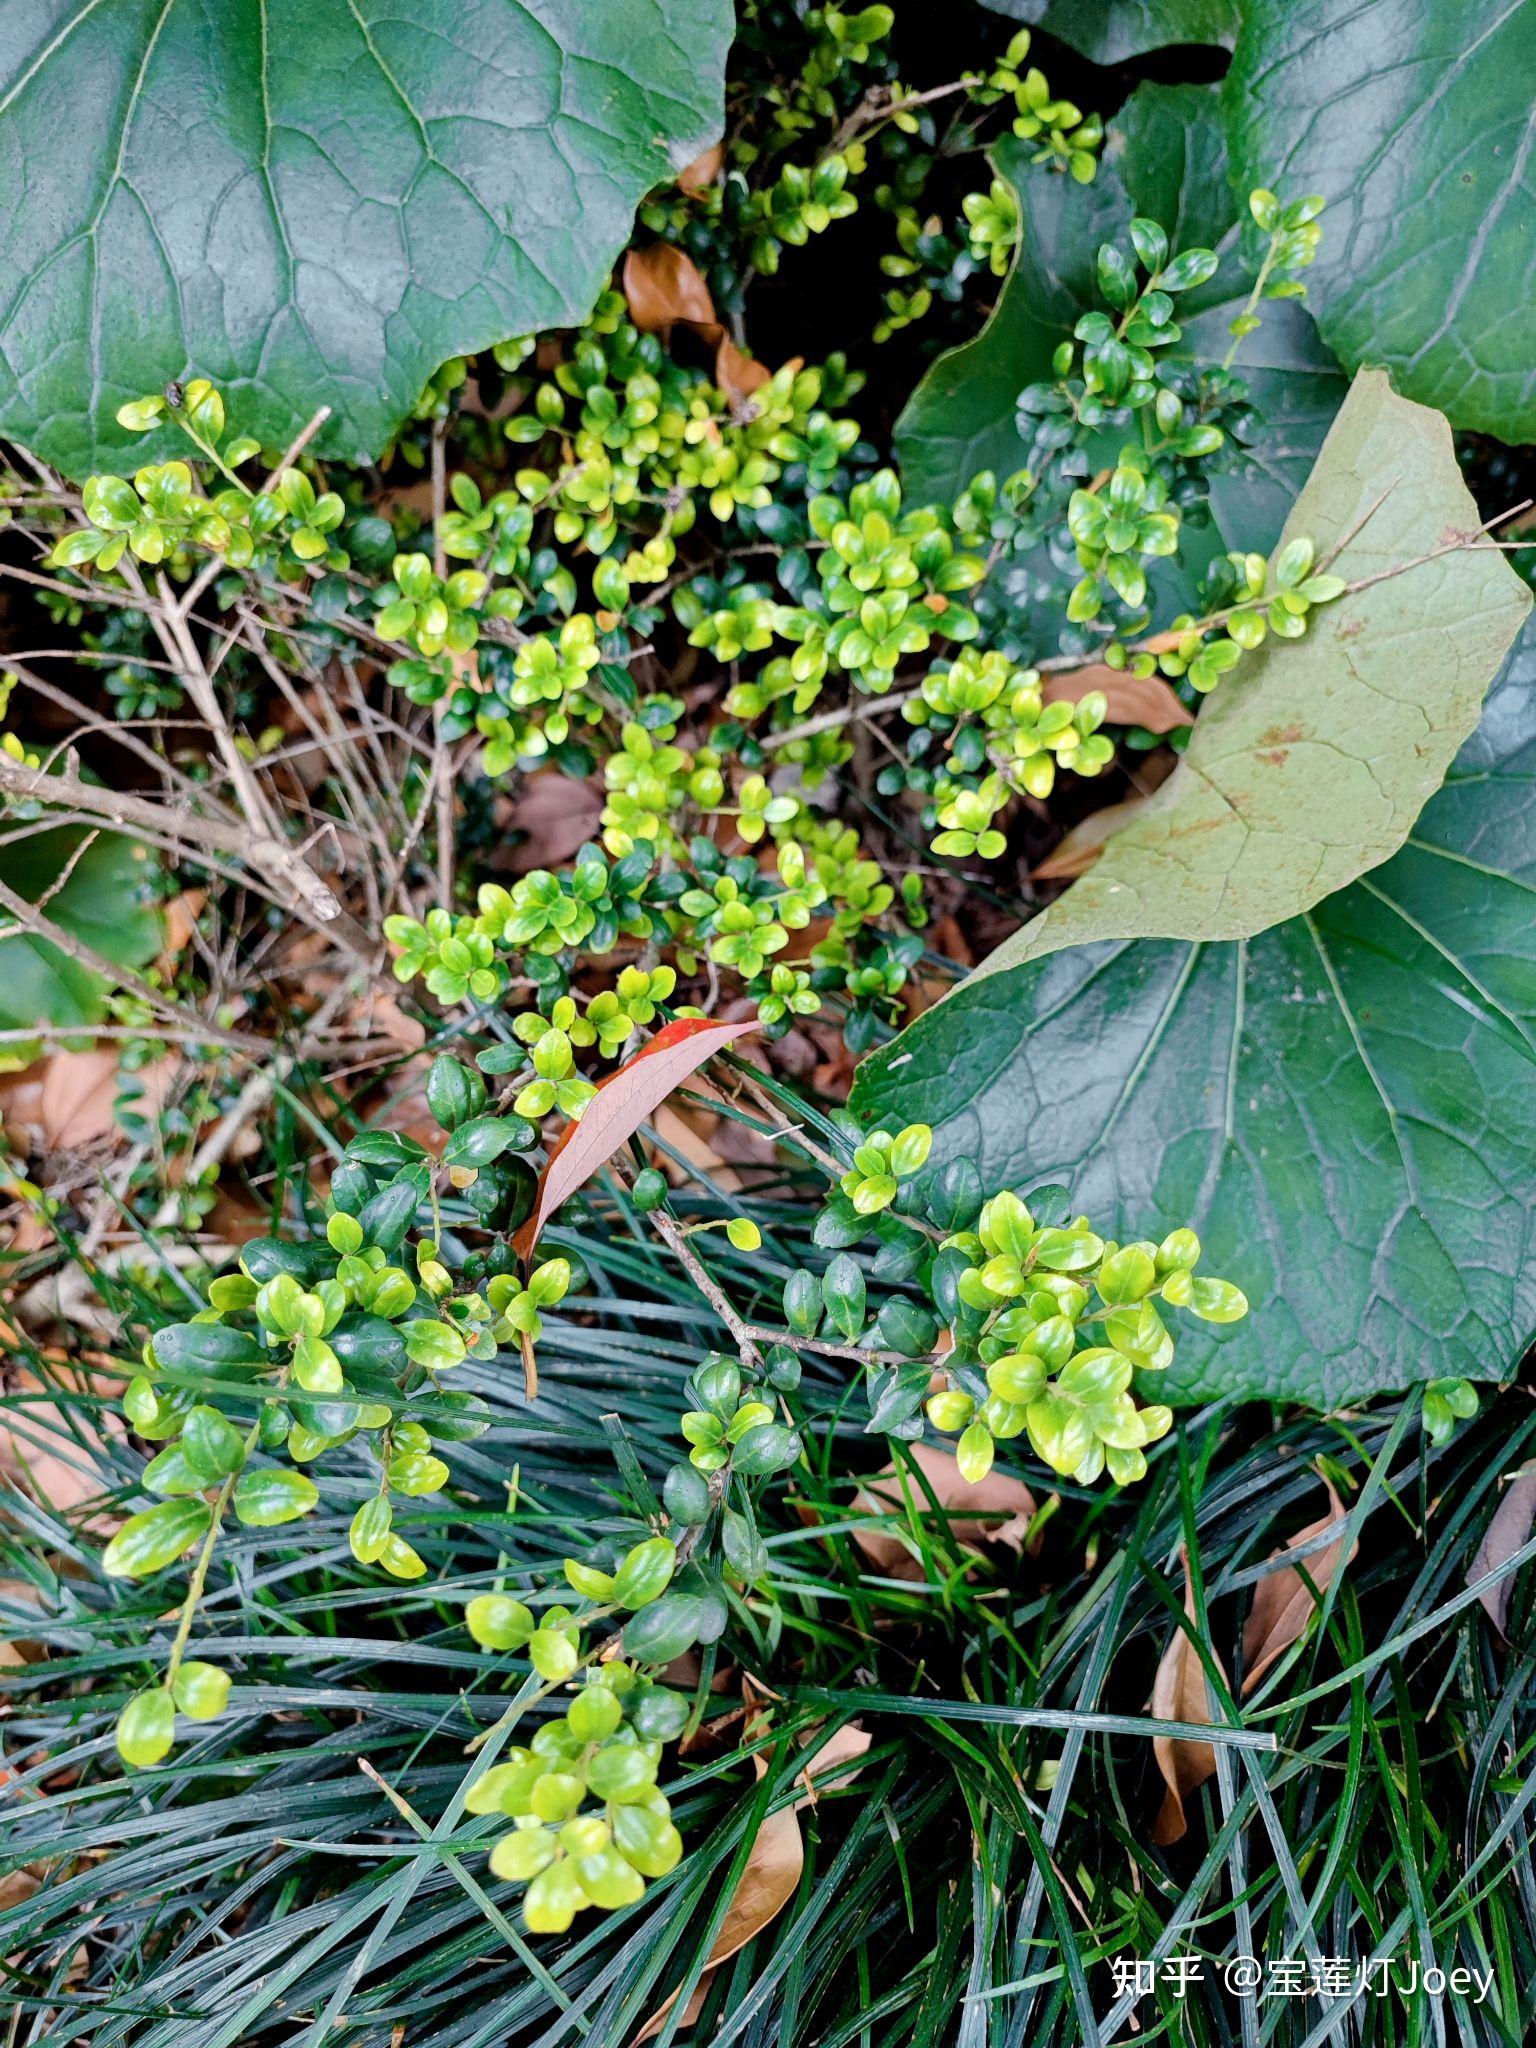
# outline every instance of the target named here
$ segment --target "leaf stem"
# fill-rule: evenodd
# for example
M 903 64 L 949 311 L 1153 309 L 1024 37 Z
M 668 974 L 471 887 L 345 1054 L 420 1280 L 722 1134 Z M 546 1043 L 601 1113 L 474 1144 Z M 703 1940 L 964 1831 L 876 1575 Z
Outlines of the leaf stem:
M 1281 239 L 1280 234 L 1272 233 L 1248 299 L 1239 318 L 1245 321 L 1253 316 L 1274 263 Z M 1228 373 L 1246 335 L 1245 331 L 1234 335 L 1221 364 L 1222 373 Z
M 214 1548 L 238 1475 L 259 1437 L 259 1423 L 253 1423 L 247 1434 L 241 1463 L 226 1476 L 214 1501 L 210 1523 L 190 1579 L 187 1593 L 183 1602 L 163 1682 L 167 1691 L 172 1688 L 180 1668 L 190 1636 L 193 1620 L 204 1590 Z

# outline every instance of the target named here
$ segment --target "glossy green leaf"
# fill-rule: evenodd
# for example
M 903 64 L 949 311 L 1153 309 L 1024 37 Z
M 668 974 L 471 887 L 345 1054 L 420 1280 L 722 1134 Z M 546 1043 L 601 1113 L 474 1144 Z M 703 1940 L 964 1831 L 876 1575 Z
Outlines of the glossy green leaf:
M 237 1519 L 246 1526 L 265 1527 L 277 1526 L 303 1516 L 315 1507 L 319 1498 L 317 1486 L 307 1475 L 287 1468 L 253 1468 L 242 1473 L 234 1488 L 233 1505 Z
M 1096 64 L 1113 65 L 1152 50 L 1178 44 L 1230 47 L 1238 30 L 1239 10 L 1235 0 L 985 0 L 988 6 L 1013 20 L 1042 28 Z
M 139 969 L 155 958 L 161 944 L 161 922 L 153 907 L 145 850 L 116 834 L 97 833 L 81 848 L 86 835 L 78 828 L 61 828 L 18 839 L 0 851 L 0 881 L 30 902 L 46 899 L 45 915 L 54 924 L 113 965 Z M 104 978 L 39 937 L 0 932 L 0 1029 L 29 1029 L 41 1023 L 87 1027 L 103 1018 L 108 988 Z
M 1536 630 L 1528 624 L 1470 740 L 1396 857 L 1295 919 L 1246 942 L 1207 944 L 1143 940 L 1076 947 L 976 984 L 860 1067 L 852 1106 L 867 1123 L 921 1114 L 936 1126 L 935 1158 L 975 1153 L 991 1186 L 1061 1178 L 1101 1229 L 1127 1238 L 1190 1222 L 1206 1248 L 1202 1264 L 1244 1289 L 1253 1313 L 1230 1327 L 1170 1315 L 1180 1348 L 1159 1397 L 1274 1396 L 1334 1407 L 1355 1396 L 1444 1376 L 1486 1379 L 1511 1371 L 1536 1331 L 1536 1266 L 1528 1221 L 1536 1195 L 1536 850 Z M 965 1060 L 956 1060 L 954 1031 L 964 1021 Z
M 634 1546 L 623 1559 L 613 1580 L 613 1598 L 621 1608 L 638 1609 L 659 1598 L 670 1582 L 676 1566 L 676 1547 L 667 1537 L 651 1537 Z
M 0 17 L 0 180 L 8 195 L 0 243 L 0 427 L 75 475 L 170 451 L 166 434 L 134 438 L 114 423 L 118 406 L 173 379 L 203 373 L 221 386 L 238 430 L 282 446 L 325 401 L 335 408 L 321 446 L 350 460 L 376 453 L 442 359 L 520 333 L 584 318 L 630 230 L 637 200 L 699 154 L 720 130 L 723 64 L 733 15 L 725 0 L 420 0 L 405 10 L 372 0 L 223 0 L 218 7 L 165 7 L 160 0 L 116 0 L 109 8 L 39 0 Z
M 397 1326 L 379 1316 L 350 1314 L 330 1333 L 327 1340 L 346 1371 L 385 1374 L 397 1371 L 406 1361 L 405 1343 Z
M 403 1169 L 365 1203 L 357 1218 L 368 1243 L 391 1253 L 399 1248 L 427 1191 L 430 1176 L 416 1165 Z
M 272 1363 L 274 1357 L 255 1336 L 218 1322 L 189 1322 L 170 1326 L 156 1333 L 152 1343 L 155 1359 L 163 1370 L 180 1374 L 205 1374 L 214 1379 L 229 1371 L 245 1376 L 253 1368 Z
M 192 1407 L 184 1422 L 179 1446 L 192 1472 L 203 1486 L 217 1485 L 240 1466 L 245 1454 L 243 1436 L 222 1413 L 206 1404 Z
M 427 1102 L 435 1119 L 444 1130 L 454 1131 L 477 1113 L 486 1101 L 486 1086 L 480 1075 L 449 1054 L 441 1054 L 431 1062 L 425 1085 Z
M 454 1129 L 444 1149 L 443 1160 L 446 1165 L 478 1168 L 490 1164 L 513 1145 L 521 1131 L 522 1119 L 485 1115 L 461 1123 Z
M 1226 92 L 1235 168 L 1245 186 L 1261 184 L 1291 196 L 1314 191 L 1328 200 L 1321 251 L 1307 276 L 1308 298 L 1326 339 L 1344 362 L 1384 365 L 1403 393 L 1444 410 L 1455 424 L 1518 442 L 1536 438 L 1536 334 L 1529 316 L 1529 276 L 1536 235 L 1536 184 L 1531 171 L 1531 103 L 1536 70 L 1536 8 L 1503 0 L 1366 0 L 1342 9 L 1332 0 L 1248 0 Z
M 977 338 L 937 358 L 897 423 L 897 447 L 907 488 L 917 498 L 950 499 L 982 468 L 1006 477 L 1025 459 L 1015 422 L 1017 395 L 1027 383 L 1051 379 L 1051 355 L 1084 311 L 1099 304 L 1094 278 L 1097 249 L 1106 240 L 1128 248 L 1130 219 L 1138 214 L 1168 225 L 1181 247 L 1214 247 L 1223 260 L 1216 277 L 1179 301 L 1188 349 L 1202 362 L 1220 363 L 1231 344 L 1226 325 L 1245 300 L 1250 281 L 1237 262 L 1238 209 L 1227 185 L 1228 167 L 1217 96 L 1206 87 L 1142 85 L 1110 125 L 1100 176 L 1087 188 L 1030 164 L 1033 145 L 1005 139 L 994 153 L 995 167 L 1020 195 L 1024 241 L 991 320 Z M 1267 425 L 1250 475 L 1217 478 L 1211 492 L 1212 526 L 1200 560 L 1192 555 L 1193 533 L 1185 538 L 1189 567 L 1232 545 L 1264 551 L 1271 547 L 1344 394 L 1345 381 L 1320 343 L 1307 313 L 1292 300 L 1267 303 L 1260 331 L 1244 340 L 1234 366 L 1248 384 Z
M 203 1500 L 189 1497 L 163 1501 L 128 1518 L 110 1541 L 102 1555 L 103 1568 L 110 1577 L 148 1577 L 176 1560 L 206 1533 L 212 1518 L 211 1510 Z
M 1068 944 L 1139 936 L 1226 939 L 1250 936 L 1297 914 L 1392 855 L 1477 721 L 1483 697 L 1531 604 L 1530 592 L 1495 550 L 1462 549 L 1430 557 L 1450 533 L 1476 531 L 1480 516 L 1460 477 L 1449 430 L 1439 415 L 1396 396 L 1381 372 L 1360 373 L 1285 529 L 1313 540 L 1321 560 L 1345 542 L 1330 568 L 1361 589 L 1313 612 L 1303 641 L 1265 643 L 1207 698 L 1179 766 L 1074 886 L 991 955 L 966 988 Z
M 625 1650 L 637 1663 L 664 1665 L 691 1647 L 698 1637 L 703 1603 L 693 1594 L 672 1592 L 651 1603 L 625 1625 Z

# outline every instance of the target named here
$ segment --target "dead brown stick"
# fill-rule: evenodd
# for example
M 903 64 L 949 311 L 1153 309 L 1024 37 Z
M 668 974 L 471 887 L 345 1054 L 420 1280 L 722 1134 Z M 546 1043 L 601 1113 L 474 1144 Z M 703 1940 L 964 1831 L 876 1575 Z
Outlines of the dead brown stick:
M 221 820 L 203 817 L 178 805 L 168 805 L 84 782 L 69 772 L 50 774 L 0 754 L 0 792 L 17 799 L 30 799 L 105 820 L 131 832 L 136 831 L 162 847 L 198 861 L 211 853 L 242 864 L 259 893 L 292 908 L 292 890 L 274 892 L 265 878 L 272 873 L 282 874 L 294 857 L 288 843 Z M 369 947 L 361 928 L 343 911 L 338 919 L 327 921 L 324 929 L 365 965 L 375 966 L 377 949 Z

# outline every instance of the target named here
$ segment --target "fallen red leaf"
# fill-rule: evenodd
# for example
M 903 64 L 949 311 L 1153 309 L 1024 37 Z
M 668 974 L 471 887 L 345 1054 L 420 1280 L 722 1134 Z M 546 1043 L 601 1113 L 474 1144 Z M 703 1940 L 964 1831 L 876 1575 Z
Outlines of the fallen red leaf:
M 618 1149 L 681 1083 L 730 1040 L 761 1028 L 755 1020 L 724 1022 L 684 1017 L 666 1025 L 624 1065 L 600 1082 L 579 1121 L 569 1124 L 552 1151 L 543 1172 L 534 1209 L 512 1240 L 521 1258 L 528 1259 L 546 1222 Z

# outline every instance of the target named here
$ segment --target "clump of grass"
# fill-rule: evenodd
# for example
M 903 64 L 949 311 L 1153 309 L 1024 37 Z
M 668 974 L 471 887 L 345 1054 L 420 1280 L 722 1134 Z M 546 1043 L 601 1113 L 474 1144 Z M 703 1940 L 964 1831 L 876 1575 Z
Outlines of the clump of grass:
M 667 1785 L 689 1853 L 636 1907 L 532 1947 L 476 1850 L 494 1823 L 463 1815 L 455 1798 L 471 1743 L 505 1714 L 519 1681 L 463 1631 L 463 1603 L 499 1583 L 516 1592 L 557 1565 L 576 1531 L 599 1537 L 669 1462 L 684 1376 L 717 1331 L 707 1304 L 683 1302 L 664 1248 L 626 1226 L 616 1187 L 600 1183 L 564 1223 L 593 1277 L 579 1312 L 549 1317 L 536 1406 L 498 1365 L 462 1369 L 494 1418 L 485 1436 L 450 1448 L 453 1484 L 407 1527 L 430 1575 L 402 1590 L 352 1562 L 345 1532 L 366 1480 L 339 1467 L 316 1514 L 288 1529 L 232 1532 L 208 1589 L 201 1626 L 238 1678 L 229 1714 L 125 1782 L 111 1747 L 115 1714 L 163 1649 L 165 1588 L 105 1580 L 83 1520 L 133 1492 L 139 1457 L 102 1427 L 103 1401 L 26 1357 L 41 1390 L 13 1398 L 13 1429 L 72 1427 L 107 1499 L 65 1516 L 18 1481 L 5 1499 L 0 1630 L 47 1651 L 8 1671 L 0 1950 L 11 2043 L 260 2048 L 269 2043 L 624 2044 L 676 1988 L 705 1987 L 690 2038 L 718 2044 L 986 2044 L 1522 2041 L 1536 2002 L 1536 1893 L 1530 1877 L 1536 1646 L 1518 1596 L 1502 1642 L 1478 1599 L 1472 1565 L 1504 1475 L 1536 1444 L 1528 1396 L 1513 1388 L 1438 1451 L 1417 1430 L 1415 1401 L 1334 1422 L 1215 1408 L 1185 1416 L 1139 1489 L 1105 1495 L 1061 1487 L 1023 1550 L 960 1547 L 944 1522 L 855 1498 L 858 1474 L 880 1462 L 841 1363 L 827 1359 L 806 1376 L 815 1458 L 767 1541 L 770 1577 L 734 1603 L 731 1659 L 706 1648 L 693 1675 L 695 1730 Z M 1147 1719 L 1153 1669 L 1183 1611 L 1182 1549 L 1193 1562 L 1193 1635 L 1209 1654 L 1216 1769 L 1175 1849 L 1150 1845 L 1159 1792 Z M 1341 1492 L 1359 1551 L 1328 1587 L 1316 1625 L 1237 1707 L 1242 1620 L 1277 1547 L 1319 1513 L 1323 1469 Z M 855 1718 L 872 1739 L 857 1769 L 831 1776 L 799 1814 L 805 1862 L 784 1909 L 711 1976 L 703 1965 L 766 1819 L 805 1798 L 804 1749 Z M 1397 1963 L 1392 1989 L 1341 2000 L 1232 1998 L 1222 1970 L 1240 1956 Z M 768 1286 L 805 1251 L 803 1212 L 786 1200 L 740 1280 Z M 1177 1998 L 1168 1977 L 1131 2012 L 1114 1965 L 1135 1958 L 1195 1958 L 1203 1973 Z M 906 1534 L 927 1565 L 923 1581 L 881 1576 L 854 1539 L 872 1526 Z M 1482 2000 L 1408 1985 L 1408 1958 L 1493 1977 Z M 165 1273 L 120 1280 L 119 1309 L 148 1321 Z M 775 1671 L 771 1721 L 741 1710 L 755 1673 Z M 656 2038 L 682 2033 L 679 2002 Z

